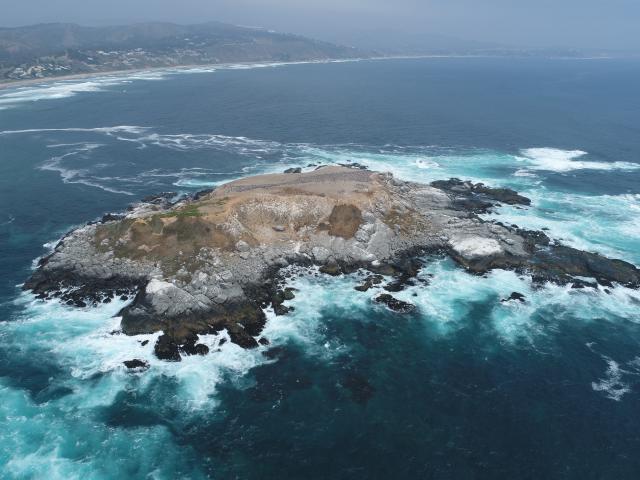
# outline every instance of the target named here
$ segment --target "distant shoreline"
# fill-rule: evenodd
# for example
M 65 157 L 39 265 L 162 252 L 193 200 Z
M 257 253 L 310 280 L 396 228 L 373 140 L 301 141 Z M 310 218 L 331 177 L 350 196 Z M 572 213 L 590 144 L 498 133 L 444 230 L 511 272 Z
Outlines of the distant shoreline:
M 223 68 L 233 66 L 270 65 L 290 65 L 336 63 L 345 63 L 365 61 L 412 59 L 464 58 L 508 58 L 512 59 L 533 58 L 524 56 L 478 55 L 459 55 L 434 54 L 430 55 L 401 55 L 370 57 L 336 58 L 318 60 L 282 61 L 227 62 L 222 63 L 195 64 L 116 70 L 108 70 L 101 72 L 89 72 L 49 77 L 18 80 L 12 80 L 0 79 L 0 90 L 23 87 L 31 85 L 36 86 L 56 82 L 61 82 L 102 77 L 120 76 L 127 74 L 148 73 L 165 71 L 178 72 L 185 70 L 200 68 Z M 533 57 L 563 60 L 604 60 L 613 59 L 619 57 Z
M 190 64 L 171 66 L 139 68 L 134 69 L 110 70 L 72 74 L 20 80 L 12 80 L 0 79 L 0 90 L 16 87 L 21 87 L 31 85 L 40 85 L 55 82 L 69 81 L 81 79 L 102 77 L 119 76 L 127 74 L 146 73 L 166 71 L 178 72 L 182 70 L 186 70 L 198 68 L 221 68 L 233 66 L 270 65 L 289 65 L 304 64 L 352 62 L 373 59 L 369 58 L 355 57 L 342 59 L 340 58 L 317 60 L 305 60 L 288 62 L 270 61 L 240 62 L 215 63 L 201 64 Z

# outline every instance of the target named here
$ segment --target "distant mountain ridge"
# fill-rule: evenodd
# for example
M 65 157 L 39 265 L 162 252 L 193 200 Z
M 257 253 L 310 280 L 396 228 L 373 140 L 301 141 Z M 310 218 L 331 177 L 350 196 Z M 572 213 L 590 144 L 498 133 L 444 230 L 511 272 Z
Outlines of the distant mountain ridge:
M 183 25 L 156 22 L 123 26 L 89 27 L 66 23 L 43 24 L 13 28 L 0 28 L 0 80 L 16 80 L 73 74 L 169 66 L 234 62 L 275 61 L 296 61 L 351 58 L 365 55 L 356 49 L 311 39 L 301 36 L 215 22 L 192 25 Z

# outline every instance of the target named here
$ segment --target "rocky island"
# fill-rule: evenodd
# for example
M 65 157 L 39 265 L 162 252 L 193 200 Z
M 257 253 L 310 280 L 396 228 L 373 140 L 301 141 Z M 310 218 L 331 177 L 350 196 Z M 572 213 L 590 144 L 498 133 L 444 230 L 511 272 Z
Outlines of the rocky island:
M 530 274 L 535 282 L 570 284 L 575 288 L 609 288 L 616 284 L 636 288 L 640 287 L 640 271 L 632 264 L 557 244 L 544 233 L 483 220 L 477 215 L 503 203 L 526 206 L 531 202 L 514 191 L 453 179 L 428 185 L 398 180 L 388 173 L 371 172 L 358 165 L 321 167 L 307 173 L 293 168 L 290 173 L 263 175 L 243 179 L 173 202 L 171 193 L 146 199 L 123 214 L 112 214 L 67 234 L 40 264 L 23 287 L 42 299 L 54 298 L 81 307 L 135 294 L 133 301 L 120 312 L 122 333 L 132 335 L 163 331 L 154 347 L 157 357 L 178 362 L 183 354 L 207 354 L 207 346 L 197 343 L 199 335 L 227 330 L 232 342 L 246 348 L 257 348 L 266 319 L 263 309 L 271 304 L 276 314 L 287 314 L 283 302 L 295 293 L 281 288 L 277 272 L 291 264 L 318 265 L 324 273 L 336 275 L 366 268 L 371 273 L 357 289 L 363 291 L 392 277 L 384 289 L 393 294 L 414 277 L 420 268 L 418 257 L 425 252 L 442 252 L 472 273 L 482 274 L 497 267 Z M 399 312 L 410 312 L 413 306 L 385 292 L 374 299 Z

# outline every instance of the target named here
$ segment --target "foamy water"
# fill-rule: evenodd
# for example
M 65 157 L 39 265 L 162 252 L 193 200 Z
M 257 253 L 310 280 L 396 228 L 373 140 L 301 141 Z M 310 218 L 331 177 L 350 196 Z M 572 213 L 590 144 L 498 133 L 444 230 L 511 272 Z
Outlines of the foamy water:
M 43 79 L 42 83 L 26 86 L 9 87 L 4 90 L 0 90 L 0 110 L 18 107 L 22 104 L 46 100 L 59 100 L 86 93 L 96 93 L 109 91 L 117 87 L 125 87 L 133 82 L 146 81 L 160 81 L 176 75 L 201 74 L 210 74 L 220 70 L 247 70 L 315 63 L 335 63 L 327 59 L 326 61 L 276 62 L 270 62 L 243 64 L 222 64 L 210 66 L 192 67 L 172 67 L 138 71 L 97 74 L 73 79 Z
M 547 229 L 552 237 L 572 246 L 640 262 L 640 200 L 637 194 L 596 195 L 554 190 L 537 172 L 547 171 L 562 175 L 573 170 L 592 170 L 615 171 L 635 170 L 639 164 L 611 163 L 577 160 L 588 154 L 581 151 L 566 151 L 548 148 L 526 149 L 519 155 L 481 150 L 456 153 L 450 149 L 430 146 L 403 147 L 390 145 L 376 149 L 363 145 L 335 145 L 285 144 L 268 140 L 212 134 L 161 134 L 146 126 L 113 126 L 90 128 L 35 129 L 0 132 L 0 136 L 27 136 L 36 134 L 85 135 L 92 141 L 49 144 L 49 149 L 61 152 L 43 162 L 39 169 L 58 172 L 64 183 L 79 183 L 109 192 L 131 196 L 142 185 L 169 179 L 174 186 L 185 190 L 211 188 L 251 174 L 278 173 L 290 167 L 300 167 L 305 171 L 312 170 L 319 165 L 359 163 L 375 171 L 389 171 L 401 179 L 428 183 L 432 181 L 457 177 L 496 186 L 512 187 L 533 200 L 531 208 L 504 206 L 498 210 L 498 215 L 485 215 L 486 219 L 493 219 L 532 229 Z M 246 159 L 247 164 L 234 171 L 221 172 L 205 167 L 140 170 L 132 175 L 114 176 L 110 174 L 114 166 L 108 163 L 97 163 L 92 159 L 96 150 L 108 148 L 107 139 L 138 149 L 152 148 L 189 153 L 204 152 L 227 153 Z
M 155 358 L 152 346 L 160 333 L 130 337 L 118 333 L 122 301 L 83 310 L 36 300 L 15 287 L 68 229 L 156 192 L 190 193 L 252 174 L 277 173 L 294 166 L 310 171 L 320 165 L 355 162 L 409 181 L 426 182 L 454 177 L 515 189 L 532 199 L 531 207 L 503 206 L 482 218 L 544 231 L 564 244 L 640 263 L 640 199 L 635 183 L 639 170 L 633 155 L 633 112 L 625 99 L 609 98 L 606 111 L 581 113 L 575 128 L 551 113 L 540 121 L 535 111 L 577 108 L 554 94 L 554 105 L 543 102 L 550 92 L 517 96 L 518 114 L 502 122 L 510 92 L 541 73 L 510 59 L 487 86 L 486 63 L 459 75 L 466 62 L 440 59 L 424 65 L 415 62 L 325 66 L 332 74 L 323 79 L 322 66 L 264 70 L 280 63 L 111 75 L 16 88 L 0 91 L 2 165 L 6 168 L 0 195 L 0 401 L 0 476 L 10 478 L 331 478 L 441 476 L 453 479 L 474 476 L 550 478 L 559 464 L 567 475 L 622 478 L 637 465 L 634 440 L 640 384 L 640 295 L 622 287 L 573 289 L 566 286 L 532 284 L 530 277 L 503 270 L 472 276 L 445 258 L 428 256 L 415 284 L 392 295 L 416 306 L 414 313 L 400 315 L 373 301 L 383 286 L 356 292 L 367 273 L 329 277 L 312 268 L 290 268 L 287 285 L 296 289 L 289 315 L 277 316 L 269 309 L 263 335 L 271 344 L 248 352 L 231 343 L 226 332 L 199 337 L 212 353 L 169 364 Z M 549 76 L 534 85 L 542 90 L 563 77 L 572 96 L 587 90 L 572 87 L 577 76 L 548 64 Z M 135 358 L 149 362 L 149 370 L 129 372 L 122 362 Z M 199 96 L 184 96 L 179 73 L 187 73 Z M 379 84 L 398 74 L 404 88 Z M 502 302 L 514 292 L 522 293 L 526 300 Z M 580 63 L 580 71 L 602 68 Z M 626 67 L 619 83 L 631 77 Z M 594 107 L 585 97 L 582 108 Z

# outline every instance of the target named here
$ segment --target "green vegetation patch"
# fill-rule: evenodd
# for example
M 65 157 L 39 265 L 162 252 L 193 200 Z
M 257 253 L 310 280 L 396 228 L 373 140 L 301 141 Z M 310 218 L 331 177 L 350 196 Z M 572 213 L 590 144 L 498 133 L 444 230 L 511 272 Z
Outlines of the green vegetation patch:
M 199 217 L 205 215 L 200 212 L 197 205 L 190 204 L 173 211 L 157 215 L 161 218 L 176 218 Z

